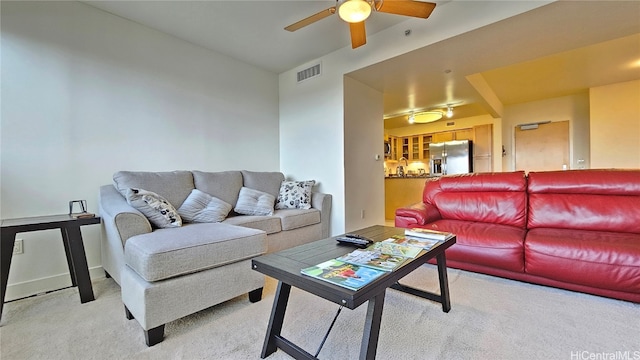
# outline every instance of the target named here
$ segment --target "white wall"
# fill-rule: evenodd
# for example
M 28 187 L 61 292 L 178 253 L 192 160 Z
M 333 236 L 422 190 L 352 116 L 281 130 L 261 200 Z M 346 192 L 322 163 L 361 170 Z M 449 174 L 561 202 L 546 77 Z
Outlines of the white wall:
M 506 155 L 503 159 L 503 171 L 511 171 L 515 170 L 514 145 L 515 127 L 520 124 L 548 121 L 554 122 L 559 121 L 569 121 L 569 150 L 571 169 L 590 168 L 589 160 L 590 156 L 589 137 L 589 93 L 572 95 L 506 106 L 504 112 L 502 141 L 506 150 Z M 578 160 L 585 160 L 580 164 Z
M 351 119 L 344 124 L 345 141 L 344 145 L 345 183 L 345 189 L 358 189 L 364 186 L 371 191 L 346 191 L 345 196 L 345 202 L 350 205 L 346 209 L 345 217 L 347 226 L 345 231 L 351 231 L 377 224 L 384 224 L 384 195 L 384 181 L 383 124 L 380 120 L 383 116 L 383 94 L 349 77 L 344 77 L 345 92 L 351 95 L 345 99 L 344 108 L 345 118 Z
M 345 149 L 343 143 L 362 141 L 362 135 L 344 132 L 351 121 L 360 122 L 346 116 L 344 100 L 354 95 L 345 91 L 344 74 L 460 34 L 550 3 L 531 1 L 491 2 L 452 1 L 439 5 L 427 22 L 420 19 L 410 19 L 384 31 L 368 36 L 366 45 L 354 50 L 349 46 L 322 57 L 322 76 L 296 85 L 296 72 L 318 61 L 313 61 L 280 74 L 280 135 L 282 139 L 280 160 L 281 168 L 288 172 L 308 178 L 313 176 L 323 178 L 322 190 L 333 195 L 331 234 L 337 234 L 353 227 L 351 223 L 345 223 L 346 214 L 358 213 L 351 208 L 362 205 L 349 203 L 345 194 L 349 192 L 349 197 L 362 198 L 366 196 L 384 196 L 377 182 L 358 183 L 346 188 L 344 167 Z M 381 178 L 381 172 L 365 164 L 355 164 L 348 170 L 372 177 Z M 412 29 L 412 34 L 409 38 L 403 35 L 406 28 Z M 384 208 L 380 208 L 380 214 L 371 214 L 375 217 L 384 218 Z M 381 116 L 378 120 L 382 125 L 383 120 Z M 382 141 L 377 136 L 374 141 Z
M 91 212 L 97 212 L 98 185 L 110 184 L 112 174 L 119 170 L 169 171 L 179 169 L 196 169 L 208 171 L 240 169 L 279 171 L 278 76 L 77 2 L 2 2 L 1 4 L 2 58 L 1 179 L 0 216 L 7 218 L 67 213 L 69 200 L 86 199 Z M 14 256 L 11 267 L 7 300 L 71 284 L 59 232 L 51 230 L 17 235 L 24 240 L 24 254 Z M 91 276 L 100 276 L 99 225 L 82 228 Z M 326 174 L 320 173 L 314 178 L 319 179 Z M 316 130 L 310 129 L 309 138 Z

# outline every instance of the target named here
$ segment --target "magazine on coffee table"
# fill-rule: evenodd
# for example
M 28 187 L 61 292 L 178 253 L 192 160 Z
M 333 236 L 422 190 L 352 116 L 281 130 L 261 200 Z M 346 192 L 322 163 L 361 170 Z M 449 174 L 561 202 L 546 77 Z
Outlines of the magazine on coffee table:
M 415 258 L 423 250 L 421 247 L 404 245 L 405 244 L 397 244 L 392 242 L 380 241 L 382 242 L 377 242 L 370 246 L 375 249 L 380 250 L 384 254 L 404 257 L 411 258 Z
M 449 238 L 454 236 L 454 234 L 448 232 L 444 232 L 430 229 L 422 228 L 413 228 L 411 229 L 405 229 L 405 235 L 424 238 L 439 240 L 445 240 Z
M 404 263 L 407 258 L 396 255 L 385 254 L 379 249 L 375 249 L 374 245 L 364 249 L 359 249 L 352 251 L 352 252 L 337 258 L 337 260 L 349 263 L 373 268 L 385 271 L 393 271 Z
M 332 259 L 311 267 L 305 268 L 301 270 L 302 274 L 335 284 L 353 290 L 357 290 L 379 277 L 388 272 L 372 268 L 348 263 L 334 259 Z
M 423 238 L 403 235 L 395 235 L 383 241 L 383 242 L 387 242 L 396 244 L 419 247 L 423 249 L 428 250 L 440 242 L 439 240 Z

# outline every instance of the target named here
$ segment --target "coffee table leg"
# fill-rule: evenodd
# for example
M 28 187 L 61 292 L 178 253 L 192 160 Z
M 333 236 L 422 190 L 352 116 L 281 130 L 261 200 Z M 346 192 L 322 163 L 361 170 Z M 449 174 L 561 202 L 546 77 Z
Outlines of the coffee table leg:
M 445 253 L 443 252 L 436 257 L 437 261 L 437 266 L 438 270 L 441 298 L 442 307 L 444 312 L 448 313 L 451 308 L 447 274 L 446 261 Z
M 290 292 L 291 286 L 280 281 L 279 282 L 276 291 L 274 301 L 265 339 L 261 355 L 261 358 L 265 358 L 277 350 L 276 336 L 280 336 L 282 328 L 287 305 Z
M 364 331 L 361 345 L 360 360 L 371 360 L 375 359 L 376 354 L 380 328 L 381 318 L 383 310 L 385 291 L 384 291 L 369 300 L 365 322 Z

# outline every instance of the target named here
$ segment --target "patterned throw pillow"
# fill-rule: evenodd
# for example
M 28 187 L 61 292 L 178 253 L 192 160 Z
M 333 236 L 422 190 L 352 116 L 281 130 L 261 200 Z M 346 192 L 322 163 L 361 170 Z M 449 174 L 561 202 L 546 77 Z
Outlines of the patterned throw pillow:
M 311 204 L 312 188 L 315 184 L 315 180 L 311 180 L 307 181 L 283 181 L 281 185 L 275 208 L 278 209 L 311 209 Z
M 269 216 L 273 215 L 275 198 L 273 195 L 260 191 L 246 187 L 242 187 L 239 194 L 238 200 L 234 209 L 235 213 L 246 215 L 264 215 Z
M 226 202 L 197 189 L 193 189 L 187 198 L 177 211 L 183 220 L 189 222 L 220 222 L 224 220 L 231 210 L 233 206 Z
M 174 207 L 163 197 L 153 192 L 148 191 L 141 189 L 131 188 L 128 189 L 126 199 L 129 204 L 144 214 L 149 220 L 153 224 L 159 228 L 169 228 L 182 226 L 182 220 Z

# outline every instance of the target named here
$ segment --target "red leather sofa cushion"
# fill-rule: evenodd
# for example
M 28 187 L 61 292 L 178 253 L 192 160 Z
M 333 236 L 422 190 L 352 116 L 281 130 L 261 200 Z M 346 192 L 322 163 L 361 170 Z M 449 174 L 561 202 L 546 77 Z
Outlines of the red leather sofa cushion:
M 527 199 L 526 194 L 526 180 L 524 172 L 510 172 L 508 173 L 484 173 L 455 175 L 432 179 L 426 182 L 423 194 L 423 203 L 428 204 L 434 204 L 439 211 L 443 219 L 474 221 L 513 226 L 524 228 L 526 224 Z
M 640 238 L 640 234 L 589 231 L 584 230 L 547 229 L 542 228 L 529 230 L 527 234 L 525 243 L 526 273 L 575 284 L 605 289 L 624 291 L 632 293 L 640 293 Z
M 447 260 L 457 261 L 487 266 L 518 272 L 524 272 L 524 245 L 523 245 L 526 229 L 516 227 L 496 224 L 444 219 L 436 221 L 426 226 L 420 227 L 449 232 L 456 234 L 456 244 L 445 251 Z
M 531 172 L 528 176 L 528 188 L 529 198 L 527 227 L 531 229 L 538 228 L 552 228 L 635 233 L 640 234 L 640 172 L 628 170 L 582 170 L 573 171 Z

